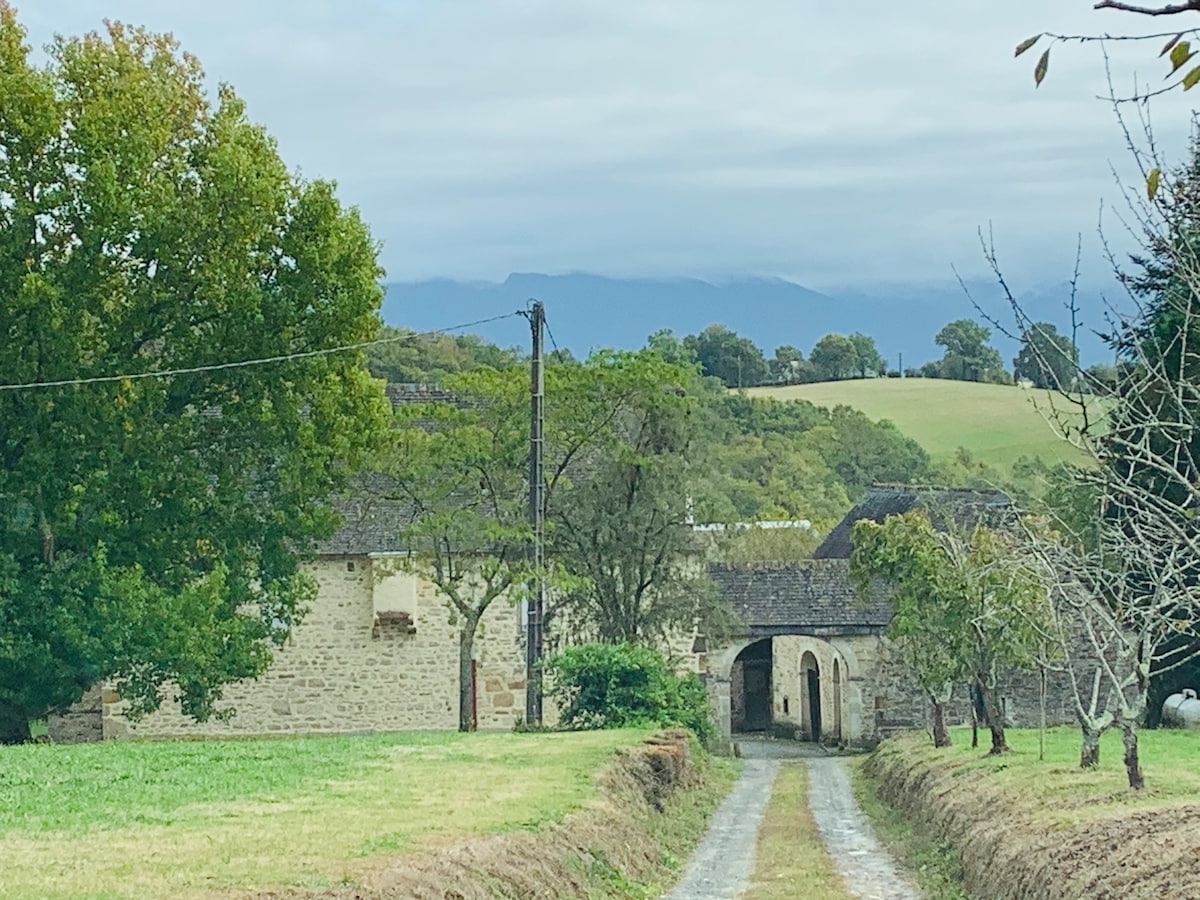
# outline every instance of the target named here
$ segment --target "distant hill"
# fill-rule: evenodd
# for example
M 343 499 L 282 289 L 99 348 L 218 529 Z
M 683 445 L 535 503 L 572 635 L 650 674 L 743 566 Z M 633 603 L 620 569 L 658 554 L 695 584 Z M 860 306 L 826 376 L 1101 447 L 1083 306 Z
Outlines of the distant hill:
M 768 396 L 783 400 L 802 399 L 821 406 L 847 405 L 860 410 L 871 419 L 890 419 L 901 431 L 921 444 L 936 462 L 951 459 L 959 446 L 968 449 L 976 459 L 1006 470 L 1021 456 L 1039 457 L 1048 463 L 1061 460 L 1079 461 L 1083 456 L 1053 432 L 1044 415 L 1053 400 L 1062 408 L 1062 400 L 1043 390 L 948 380 L 914 378 L 851 380 L 782 387 L 749 389 L 751 396 Z
M 890 367 L 897 367 L 901 353 L 907 368 L 942 356 L 932 338 L 949 320 L 978 317 L 960 285 L 953 283 L 848 289 L 823 293 L 778 278 L 746 278 L 715 283 L 694 279 L 617 279 L 588 274 L 512 274 L 503 283 L 438 280 L 388 284 L 383 310 L 385 323 L 422 330 L 442 328 L 523 309 L 530 298 L 543 300 L 555 343 L 581 356 L 598 347 L 633 348 L 642 346 L 650 333 L 666 327 L 682 336 L 718 322 L 753 340 L 769 358 L 779 345 L 794 345 L 807 354 L 819 338 L 831 332 L 871 334 Z M 1030 315 L 1053 322 L 1066 331 L 1061 305 L 1065 286 L 1047 286 L 1022 296 Z M 526 345 L 529 335 L 522 321 L 509 319 L 471 330 L 503 346 Z M 1012 317 L 993 284 L 977 282 L 968 286 L 978 302 L 1003 323 Z M 1086 330 L 1081 336 L 1081 349 L 1086 362 L 1107 359 L 1099 341 Z M 993 341 L 1009 366 L 1018 347 L 996 334 Z M 1084 296 L 1085 305 L 1099 306 Z M 1084 325 L 1100 327 L 1098 320 Z

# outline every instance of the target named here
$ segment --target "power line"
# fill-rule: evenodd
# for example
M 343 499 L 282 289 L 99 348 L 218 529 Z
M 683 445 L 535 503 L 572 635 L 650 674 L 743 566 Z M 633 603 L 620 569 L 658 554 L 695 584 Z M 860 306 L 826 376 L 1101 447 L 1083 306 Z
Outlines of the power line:
M 183 368 L 135 373 L 17 384 L 0 384 L 0 391 L 13 391 L 39 388 L 109 383 L 201 373 L 256 366 L 316 357 L 392 343 L 402 342 L 487 324 L 523 314 L 521 310 L 478 320 L 428 331 L 372 340 L 334 347 L 254 359 Z
M 560 361 L 562 358 L 562 352 L 558 346 L 548 321 L 543 311 L 542 318 L 542 323 L 545 328 L 547 335 L 550 339 L 552 346 Z

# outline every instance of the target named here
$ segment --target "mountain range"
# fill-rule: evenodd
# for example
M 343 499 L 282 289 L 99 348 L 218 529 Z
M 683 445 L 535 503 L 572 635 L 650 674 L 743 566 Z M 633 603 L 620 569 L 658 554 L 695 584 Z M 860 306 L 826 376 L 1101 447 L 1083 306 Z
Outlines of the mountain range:
M 692 279 L 613 278 L 583 273 L 552 275 L 518 272 L 499 282 L 440 280 L 388 283 L 382 313 L 385 323 L 419 331 L 453 329 L 478 334 L 502 346 L 527 345 L 530 333 L 523 319 L 510 317 L 461 329 L 456 327 L 525 309 L 532 298 L 543 301 L 552 344 L 584 357 L 592 349 L 641 347 L 650 333 L 666 328 L 683 337 L 717 322 L 754 341 L 769 358 L 779 345 L 792 345 L 807 353 L 824 334 L 862 332 L 873 337 L 890 366 L 918 366 L 943 354 L 933 338 L 945 323 L 960 318 L 982 319 L 967 294 L 990 316 L 1011 332 L 1014 317 L 997 285 L 987 282 L 915 284 L 850 288 L 821 292 L 779 278 L 743 278 L 714 282 Z M 1077 338 L 1085 364 L 1112 358 L 1095 332 L 1106 330 L 1100 289 L 1080 290 L 1080 302 L 1086 314 Z M 1062 305 L 1070 289 L 1066 284 L 1042 286 L 1022 293 L 1018 300 L 1032 319 L 1053 322 L 1061 332 L 1069 333 L 1069 318 Z M 992 341 L 1008 364 L 1017 353 L 1018 344 L 993 329 Z

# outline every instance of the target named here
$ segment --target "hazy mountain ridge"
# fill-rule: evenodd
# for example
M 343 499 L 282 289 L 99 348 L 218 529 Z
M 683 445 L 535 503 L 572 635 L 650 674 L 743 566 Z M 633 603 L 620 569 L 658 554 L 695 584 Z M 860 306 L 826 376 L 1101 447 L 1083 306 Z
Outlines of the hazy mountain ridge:
M 979 317 L 960 284 L 952 282 L 833 290 L 823 293 L 779 278 L 742 278 L 719 282 L 696 279 L 613 278 L 583 273 L 557 275 L 514 273 L 500 283 L 442 279 L 388 284 L 382 313 L 385 323 L 421 330 L 440 329 L 525 309 L 530 298 L 542 299 L 555 343 L 581 356 L 598 347 L 634 348 L 642 345 L 649 334 L 664 327 L 680 335 L 698 332 L 710 324 L 721 323 L 758 344 L 769 358 L 777 346 L 791 344 L 808 353 L 818 339 L 829 332 L 862 332 L 872 336 L 893 369 L 902 353 L 905 368 L 942 356 L 932 338 L 949 320 Z M 1065 333 L 1070 325 L 1061 303 L 1067 295 L 1067 285 L 1051 285 L 1023 293 L 1020 299 L 1032 317 L 1053 322 Z M 1079 339 L 1084 362 L 1107 360 L 1110 356 L 1089 328 L 1104 330 L 1098 289 L 1080 293 L 1088 315 Z M 511 318 L 467 329 L 504 346 L 527 343 L 529 333 L 523 321 Z M 986 311 L 1007 327 L 1013 319 L 996 284 L 974 281 L 966 286 Z M 1009 365 L 1018 348 L 1015 343 L 994 332 L 993 341 Z

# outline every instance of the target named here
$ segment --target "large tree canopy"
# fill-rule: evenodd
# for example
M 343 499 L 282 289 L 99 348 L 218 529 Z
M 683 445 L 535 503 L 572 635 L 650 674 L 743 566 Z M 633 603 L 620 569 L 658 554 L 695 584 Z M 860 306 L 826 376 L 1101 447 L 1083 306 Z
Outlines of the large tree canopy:
M 55 41 L 45 66 L 33 65 L 13 8 L 0 1 L 0 381 L 0 601 L 0 741 L 26 737 L 28 719 L 69 703 L 99 680 L 112 679 L 134 712 L 155 707 L 171 683 L 189 715 L 210 715 L 226 682 L 261 672 L 314 588 L 298 567 L 299 553 L 336 524 L 323 502 L 383 420 L 383 398 L 355 353 L 320 351 L 370 339 L 378 329 L 379 278 L 375 245 L 358 215 L 339 206 L 330 184 L 292 178 L 265 131 L 247 120 L 243 103 L 227 86 L 209 103 L 198 64 L 169 38 L 114 24 L 103 34 Z M 277 363 L 150 377 L 139 375 L 317 352 Z M 121 375 L 129 378 L 63 386 L 7 387 Z
M 1008 379 L 999 352 L 987 343 L 990 336 L 990 330 L 968 319 L 960 319 L 947 324 L 935 335 L 934 342 L 945 349 L 944 357 L 938 365 L 939 377 L 956 380 L 996 383 L 1003 383 Z
M 1014 362 L 1014 378 L 1030 380 L 1036 387 L 1050 389 L 1068 389 L 1073 386 L 1078 368 L 1079 353 L 1071 338 L 1059 333 L 1052 323 L 1039 322 L 1030 324 L 1022 333 L 1022 347 Z

